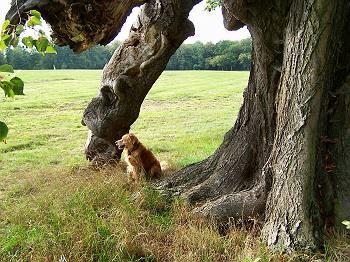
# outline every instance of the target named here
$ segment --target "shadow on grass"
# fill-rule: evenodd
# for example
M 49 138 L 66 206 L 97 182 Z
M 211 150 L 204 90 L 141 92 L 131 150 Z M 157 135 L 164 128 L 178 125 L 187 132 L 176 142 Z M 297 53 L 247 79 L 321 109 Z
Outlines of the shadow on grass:
M 44 144 L 44 143 L 37 141 L 29 141 L 31 142 L 21 144 L 8 146 L 9 147 L 0 150 L 1 153 L 5 153 L 17 151 L 24 150 L 30 150 L 35 148 L 39 146 L 43 146 Z

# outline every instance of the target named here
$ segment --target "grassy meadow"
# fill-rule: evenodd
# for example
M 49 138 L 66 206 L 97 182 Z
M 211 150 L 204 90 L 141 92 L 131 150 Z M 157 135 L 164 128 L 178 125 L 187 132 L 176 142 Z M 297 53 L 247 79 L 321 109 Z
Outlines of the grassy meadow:
M 80 124 L 83 111 L 87 104 L 97 93 L 101 71 L 87 70 L 58 70 L 54 71 L 21 71 L 16 73 L 25 81 L 25 95 L 14 99 L 0 98 L 0 120 L 5 121 L 10 129 L 7 144 L 0 144 L 0 261 L 246 261 L 346 261 L 346 252 L 350 245 L 339 238 L 326 245 L 325 254 L 272 254 L 259 240 L 259 224 L 249 229 L 232 227 L 226 236 L 221 236 L 215 226 L 192 215 L 188 206 L 180 199 L 163 197 L 149 187 L 146 182 L 141 186 L 131 186 L 126 183 L 125 164 L 100 170 L 94 170 L 84 158 L 83 149 L 88 129 Z M 177 169 L 206 157 L 212 153 L 221 142 L 225 133 L 233 124 L 243 99 L 242 94 L 248 80 L 248 72 L 169 71 L 163 73 L 150 92 L 142 107 L 140 117 L 132 127 L 132 131 L 153 151 L 161 161 L 166 161 L 172 169 Z
M 5 176 L 41 170 L 79 166 L 87 164 L 83 155 L 83 149 L 87 133 L 87 128 L 81 125 L 81 118 L 84 110 L 89 101 L 97 94 L 101 72 L 92 70 L 79 70 L 63 71 L 24 71 L 17 73 L 25 82 L 25 96 L 19 96 L 14 99 L 2 99 L 0 106 L 0 118 L 7 123 L 10 129 L 7 145 L 0 144 L 0 175 Z M 242 92 L 247 82 L 248 72 L 171 72 L 164 73 L 152 89 L 144 102 L 139 119 L 132 127 L 132 131 L 136 133 L 142 141 L 154 150 L 161 159 L 169 161 L 176 166 L 182 166 L 199 160 L 209 155 L 218 145 L 222 140 L 223 135 L 233 124 L 242 100 Z

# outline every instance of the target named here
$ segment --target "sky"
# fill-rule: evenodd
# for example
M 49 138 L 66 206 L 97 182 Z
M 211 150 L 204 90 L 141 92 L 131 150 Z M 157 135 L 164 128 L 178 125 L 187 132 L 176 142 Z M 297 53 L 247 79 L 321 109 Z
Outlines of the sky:
M 193 43 L 197 41 L 205 42 L 211 42 L 215 43 L 222 40 L 238 40 L 250 37 L 248 30 L 245 27 L 237 31 L 228 31 L 224 28 L 223 23 L 223 19 L 220 8 L 218 8 L 214 11 L 210 12 L 205 11 L 205 2 L 201 2 L 201 3 L 194 7 L 190 14 L 189 19 L 194 23 L 196 30 L 195 36 L 188 38 L 184 43 Z M 128 35 L 131 25 L 136 19 L 138 13 L 140 9 L 139 7 L 135 7 L 132 12 L 128 18 L 121 31 L 116 38 L 116 39 L 121 41 L 126 39 Z M 10 6 L 10 0 L 0 0 L 0 23 L 2 24 L 5 16 Z

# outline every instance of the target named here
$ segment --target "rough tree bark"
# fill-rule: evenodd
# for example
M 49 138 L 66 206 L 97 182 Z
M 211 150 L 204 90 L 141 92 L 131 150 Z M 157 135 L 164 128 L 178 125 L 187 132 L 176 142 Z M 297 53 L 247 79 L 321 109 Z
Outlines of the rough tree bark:
M 262 236 L 269 246 L 288 250 L 317 247 L 322 243 L 324 228 L 338 225 L 341 220 L 350 218 L 350 91 L 350 4 L 348 0 L 259 0 L 224 0 L 222 6 L 226 29 L 235 30 L 247 24 L 253 40 L 252 67 L 248 85 L 244 93 L 244 102 L 234 126 L 225 136 L 223 142 L 211 156 L 201 162 L 190 165 L 158 183 L 158 188 L 167 192 L 181 195 L 196 205 L 195 212 L 225 222 L 231 218 L 238 219 L 258 215 L 265 221 Z M 99 96 L 93 99 L 84 113 L 83 122 L 91 130 L 86 149 L 87 157 L 92 160 L 119 159 L 119 154 L 114 145 L 114 141 L 126 133 L 139 114 L 140 106 L 148 91 L 164 69 L 169 58 L 186 38 L 194 33 L 193 25 L 187 18 L 190 10 L 199 1 L 177 0 L 149 0 L 144 6 L 127 39 L 104 68 Z M 119 11 L 114 23 L 99 24 L 104 33 L 94 32 L 82 24 L 90 20 L 86 12 L 81 13 L 78 9 L 61 10 L 62 6 L 49 7 L 43 4 L 26 5 L 22 10 L 27 10 L 37 5 L 58 34 L 60 43 L 69 44 L 78 51 L 110 38 L 117 30 L 132 6 L 141 2 L 128 0 L 125 6 L 116 1 L 96 3 L 92 5 L 94 12 L 100 12 L 107 7 Z M 51 13 L 57 15 L 62 12 L 75 19 L 62 23 L 50 18 Z M 79 28 L 79 34 L 85 36 L 84 41 L 76 42 L 70 32 L 70 28 Z M 72 4 L 81 1 L 56 1 Z M 83 10 L 90 10 L 89 4 Z M 112 19 L 114 12 L 107 16 Z M 22 1 L 31 3 L 36 1 Z
M 227 28 L 236 29 L 247 23 L 253 39 L 252 69 L 243 104 L 234 128 L 227 133 L 222 144 L 216 152 L 207 159 L 183 169 L 160 183 L 160 188 L 169 188 L 173 192 L 186 197 L 190 202 L 199 204 L 195 211 L 203 215 L 222 220 L 229 218 L 237 219 L 259 214 L 264 216 L 265 221 L 262 235 L 269 246 L 291 250 L 301 248 L 316 248 L 323 242 L 323 227 L 338 225 L 341 220 L 350 217 L 349 200 L 349 154 L 347 150 L 349 145 L 347 92 L 349 77 L 349 1 L 296 1 L 224 1 L 224 15 Z
M 120 30 L 125 21 L 127 16 L 131 13 L 132 8 L 145 2 L 145 0 L 130 0 L 126 1 L 120 0 L 89 0 L 91 1 L 78 0 L 12 0 L 11 7 L 6 16 L 13 24 L 26 21 L 27 16 L 23 14 L 33 9 L 40 11 L 47 22 L 51 25 L 53 32 L 52 36 L 55 40 L 55 43 L 62 46 L 67 44 L 76 52 L 81 52 L 97 44 L 107 44 L 114 39 L 116 35 Z
M 267 203 L 265 224 L 263 234 L 269 245 L 283 245 L 293 249 L 299 246 L 306 247 L 312 247 L 317 244 L 322 236 L 320 229 L 328 221 L 324 221 L 326 213 L 330 211 L 324 209 L 324 198 L 320 193 L 327 192 L 322 184 L 331 178 L 326 173 L 329 167 L 322 165 L 322 158 L 325 139 L 334 139 L 328 131 L 329 92 L 331 92 L 336 79 L 334 75 L 337 70 L 338 58 L 343 47 L 341 41 L 347 26 L 345 22 L 348 18 L 349 12 L 349 5 L 347 1 L 293 1 L 289 7 L 288 22 L 285 29 L 282 73 L 276 97 L 276 131 L 269 166 L 273 178 L 273 182 Z

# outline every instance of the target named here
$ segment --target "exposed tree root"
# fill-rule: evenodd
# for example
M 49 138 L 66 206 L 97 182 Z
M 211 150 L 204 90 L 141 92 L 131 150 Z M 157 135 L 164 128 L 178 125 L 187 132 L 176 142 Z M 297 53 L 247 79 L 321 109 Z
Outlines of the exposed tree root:
M 226 134 L 225 138 L 222 144 L 214 154 L 205 160 L 191 165 L 181 170 L 166 178 L 157 184 L 157 188 L 167 194 L 180 195 L 196 206 L 193 212 L 218 220 L 223 221 L 229 218 L 246 218 L 257 215 L 263 214 L 268 189 L 266 185 L 265 176 L 262 171 L 263 170 L 262 161 L 256 161 L 257 157 L 256 151 L 252 145 L 244 142 L 240 133 L 241 128 L 237 126 Z M 256 135 L 254 132 L 244 134 Z M 237 133 L 233 132 L 237 129 Z
M 255 186 L 250 190 L 244 190 L 237 193 L 230 194 L 224 195 L 218 198 L 213 200 L 207 201 L 202 205 L 194 209 L 193 212 L 200 214 L 200 215 L 214 219 L 216 221 L 226 222 L 230 219 L 236 219 L 234 220 L 245 219 L 251 217 L 256 217 L 259 215 L 265 214 L 264 213 L 266 201 L 266 194 L 264 188 L 259 186 Z

